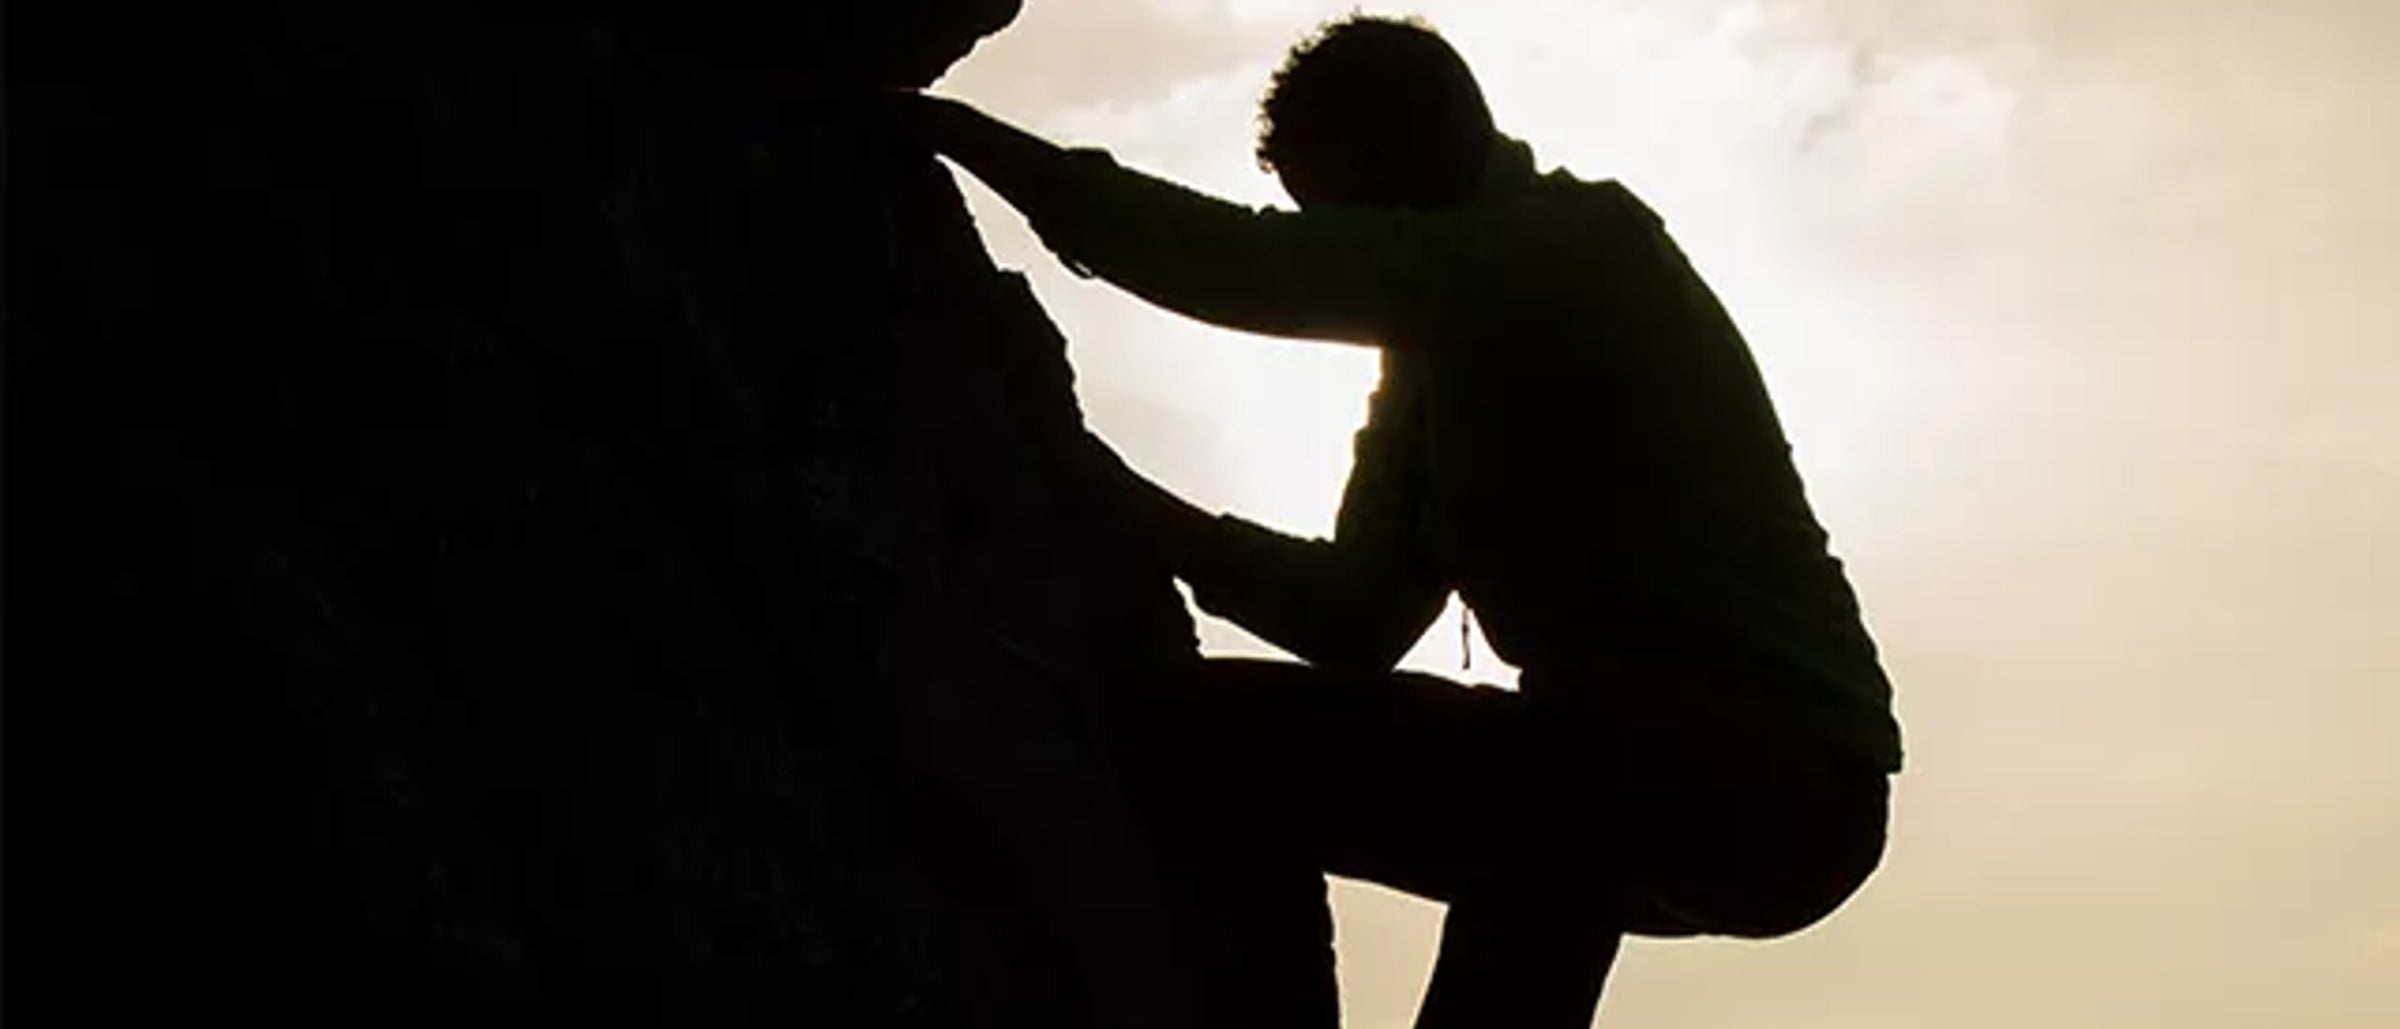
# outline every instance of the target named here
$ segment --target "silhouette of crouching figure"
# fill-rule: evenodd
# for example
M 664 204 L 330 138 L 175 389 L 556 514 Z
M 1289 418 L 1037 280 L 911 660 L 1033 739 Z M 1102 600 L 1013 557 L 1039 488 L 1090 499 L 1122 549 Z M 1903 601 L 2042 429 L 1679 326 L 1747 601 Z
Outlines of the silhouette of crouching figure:
M 1384 367 L 1330 540 L 1299 539 L 1195 508 L 1132 472 L 1096 442 L 1091 456 L 1120 519 L 1193 589 L 1196 601 L 1307 662 L 1214 661 L 1134 703 L 1125 745 L 1167 844 L 1229 925 L 1258 912 L 1258 934 L 1222 946 L 1230 992 L 1211 1021 L 1248 1025 L 1333 1025 L 1328 931 L 1284 932 L 1267 913 L 1303 894 L 1322 909 L 1321 869 L 1382 883 L 1450 904 L 1419 1029 L 1564 1029 L 1589 1023 L 1622 933 L 1775 937 L 1815 923 L 1856 890 L 1882 856 L 1890 776 L 1902 762 L 1889 685 L 1841 564 L 1811 509 L 1765 387 L 1741 334 L 1649 208 L 1619 183 L 1536 171 L 1531 148 L 1498 132 L 1464 60 L 1423 24 L 1354 16 L 1297 47 L 1267 95 L 1259 154 L 1301 209 L 1250 210 L 1126 169 L 1099 151 L 1065 151 L 954 102 L 912 97 L 897 117 L 1012 202 L 1068 264 L 1176 312 L 1242 331 L 1379 348 Z M 1391 671 L 1455 590 L 1478 615 L 1496 652 L 1522 669 L 1520 693 Z M 1314 984 L 1270 981 L 1300 968 Z

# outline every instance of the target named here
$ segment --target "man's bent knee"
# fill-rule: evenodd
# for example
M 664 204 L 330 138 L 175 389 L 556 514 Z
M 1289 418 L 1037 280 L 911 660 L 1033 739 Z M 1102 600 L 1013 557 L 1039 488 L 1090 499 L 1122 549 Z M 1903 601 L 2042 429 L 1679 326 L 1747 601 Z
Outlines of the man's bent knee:
M 1625 920 L 1629 930 L 1641 935 L 1680 936 L 1704 934 L 1749 939 L 1770 939 L 1791 935 L 1821 922 L 1857 893 L 1879 865 L 1886 846 L 1888 791 L 1883 779 L 1844 785 L 1835 796 L 1792 798 L 1773 816 L 1757 820 L 1715 843 L 1712 852 L 1688 856 L 1681 865 L 1658 868 L 1627 900 Z

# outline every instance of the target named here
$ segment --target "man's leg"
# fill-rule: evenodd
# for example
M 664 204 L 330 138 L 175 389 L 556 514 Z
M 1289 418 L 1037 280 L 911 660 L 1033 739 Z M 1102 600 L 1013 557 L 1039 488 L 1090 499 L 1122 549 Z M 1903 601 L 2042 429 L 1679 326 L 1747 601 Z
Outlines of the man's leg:
M 1590 911 L 1579 911 L 1538 895 L 1522 896 L 1469 896 L 1451 900 L 1442 924 L 1439 955 L 1416 1018 L 1415 1029 L 1491 1029 L 1502 1026 L 1530 1029 L 1588 1029 L 1622 938 L 1620 932 Z
M 1290 945 L 1324 946 L 1323 940 L 1293 931 L 1290 870 L 1305 869 L 1316 913 L 1322 911 L 1321 869 L 1360 878 L 1451 903 L 1440 959 L 1419 1025 L 1581 1029 L 1589 1020 L 1617 941 L 1600 904 L 1610 877 L 1600 862 L 1561 851 L 1558 841 L 1591 837 L 1589 820 L 1610 806 L 1596 791 L 1608 777 L 1592 766 L 1589 781 L 1564 781 L 1541 756 L 1536 723 L 1517 694 L 1420 675 L 1346 676 L 1285 662 L 1219 660 L 1161 709 L 1146 761 L 1169 787 L 1187 867 L 1200 867 L 1221 919 L 1254 928 L 1261 938 L 1233 942 L 1262 957 Z M 1271 979 L 1299 965 L 1288 957 L 1254 969 Z
M 1212 743 L 1200 788 L 1220 809 L 1226 844 L 1325 870 L 1373 881 L 1450 904 L 1439 960 L 1419 1020 L 1420 1029 L 1581 1029 L 1589 1023 L 1622 930 L 1657 935 L 1777 936 L 1814 923 L 1855 889 L 1880 859 L 1888 792 L 1881 772 L 1848 764 L 1695 669 L 1626 667 L 1586 681 L 1528 681 L 1528 694 L 1464 686 L 1425 675 L 1344 676 L 1292 663 L 1211 660 L 1187 697 L 1186 726 Z M 1576 703 L 1578 693 L 1607 698 L 1599 703 Z

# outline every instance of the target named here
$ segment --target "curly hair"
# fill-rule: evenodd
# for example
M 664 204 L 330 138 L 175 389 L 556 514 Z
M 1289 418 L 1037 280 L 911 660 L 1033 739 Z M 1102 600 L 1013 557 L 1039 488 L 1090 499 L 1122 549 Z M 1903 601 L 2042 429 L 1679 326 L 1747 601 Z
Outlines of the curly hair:
M 1418 18 L 1354 14 L 1327 23 L 1292 48 L 1271 81 L 1260 108 L 1256 156 L 1262 169 L 1272 172 L 1302 153 L 1321 153 L 1330 148 L 1409 159 L 1409 163 L 1471 189 L 1494 131 L 1492 117 L 1479 87 L 1462 57 L 1426 22 Z

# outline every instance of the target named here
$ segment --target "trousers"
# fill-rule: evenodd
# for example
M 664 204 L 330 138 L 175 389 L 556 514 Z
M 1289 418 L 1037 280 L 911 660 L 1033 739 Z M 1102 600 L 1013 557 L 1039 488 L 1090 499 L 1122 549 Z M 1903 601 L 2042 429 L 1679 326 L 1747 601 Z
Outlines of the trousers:
M 1325 873 L 1375 882 L 1447 905 L 1438 957 L 1415 1023 L 1418 1029 L 1587 1029 L 1623 935 L 1777 937 L 1812 925 L 1846 901 L 1880 862 L 1886 836 L 1888 776 L 1842 760 L 1704 673 L 1661 667 L 1527 668 L 1519 692 L 1408 672 L 1346 673 L 1275 660 L 1209 659 L 1188 676 L 1144 693 L 1119 734 L 1130 789 L 1160 845 L 1171 877 L 1206 917 L 1212 1024 L 1328 1029 L 1339 1024 Z

